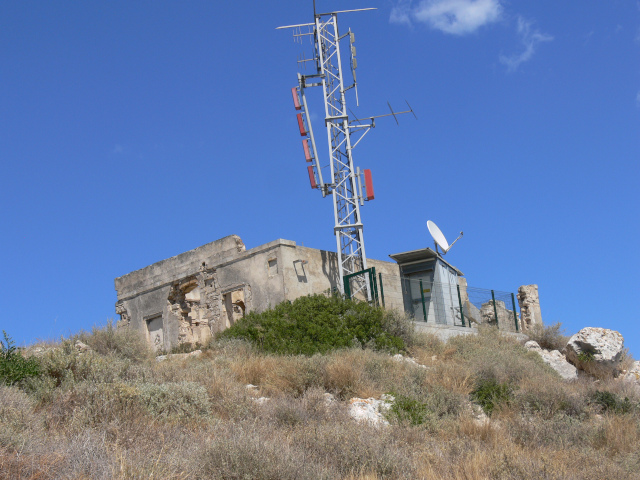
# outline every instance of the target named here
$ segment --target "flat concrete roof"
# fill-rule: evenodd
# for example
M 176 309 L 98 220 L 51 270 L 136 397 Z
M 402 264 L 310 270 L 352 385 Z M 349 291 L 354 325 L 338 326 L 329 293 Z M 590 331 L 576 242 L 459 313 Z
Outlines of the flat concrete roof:
M 422 249 L 398 253 L 396 254 L 390 254 L 389 257 L 396 261 L 400 265 L 433 259 L 438 259 L 446 265 L 456 271 L 459 276 L 464 276 L 464 274 L 458 269 L 443 259 L 443 257 L 433 250 L 429 248 Z

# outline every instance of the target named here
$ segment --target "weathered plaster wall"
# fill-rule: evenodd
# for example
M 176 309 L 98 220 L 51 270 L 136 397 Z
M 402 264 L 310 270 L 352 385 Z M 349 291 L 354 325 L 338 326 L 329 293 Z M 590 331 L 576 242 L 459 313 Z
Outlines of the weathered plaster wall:
M 247 250 L 238 236 L 230 236 L 115 279 L 117 294 L 116 312 L 121 316 L 118 327 L 129 327 L 141 331 L 155 348 L 168 350 L 182 343 L 204 342 L 218 331 L 224 330 L 251 310 L 262 311 L 285 300 L 293 300 L 301 296 L 335 290 L 338 286 L 337 257 L 335 253 L 299 246 L 292 241 L 281 239 Z M 396 263 L 369 260 L 369 266 L 375 266 L 378 273 L 398 277 L 399 271 Z M 402 303 L 386 307 L 402 308 Z

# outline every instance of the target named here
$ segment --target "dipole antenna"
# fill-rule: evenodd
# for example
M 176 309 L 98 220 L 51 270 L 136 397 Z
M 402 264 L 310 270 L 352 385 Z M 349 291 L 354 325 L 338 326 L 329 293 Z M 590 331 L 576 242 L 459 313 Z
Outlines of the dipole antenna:
M 305 68 L 309 62 L 315 64 L 315 74 L 298 74 L 298 85 L 292 88 L 294 107 L 298 111 L 297 118 L 305 159 L 309 164 L 307 168 L 311 187 L 320 190 L 323 197 L 332 194 L 334 218 L 334 233 L 337 243 L 339 290 L 344 294 L 343 277 L 368 269 L 360 208 L 367 201 L 375 199 L 371 173 L 369 169 L 361 170 L 354 167 L 353 150 L 371 128 L 375 128 L 375 119 L 392 115 L 397 122 L 397 115 L 414 112 L 407 102 L 409 110 L 396 112 L 389 106 L 391 113 L 363 118 L 356 118 L 347 105 L 346 93 L 353 88 L 357 105 L 359 105 L 356 76 L 357 60 L 354 34 L 350 29 L 340 37 L 338 27 L 338 13 L 371 11 L 377 8 L 368 8 L 321 13 L 317 13 L 315 0 L 313 0 L 314 22 L 278 27 L 278 29 L 293 29 L 294 40 L 298 41 L 306 36 L 313 40 L 313 52 L 308 58 L 305 54 L 297 61 L 300 67 Z M 328 148 L 328 165 L 322 165 L 317 149 L 309 112 L 306 90 L 313 87 L 322 88 Z M 348 49 L 351 83 L 346 85 L 341 53 L 341 40 L 349 41 Z M 371 300 L 370 283 L 363 278 L 355 278 L 357 285 L 351 290 L 354 295 L 364 289 L 367 298 Z M 322 172 L 328 166 L 330 178 L 324 179 Z

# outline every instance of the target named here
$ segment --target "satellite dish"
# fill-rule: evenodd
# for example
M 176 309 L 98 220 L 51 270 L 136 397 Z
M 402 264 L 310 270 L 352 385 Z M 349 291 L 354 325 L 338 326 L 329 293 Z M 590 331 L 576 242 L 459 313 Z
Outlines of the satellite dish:
M 438 253 L 438 245 L 442 250 L 442 255 L 446 254 L 459 239 L 463 236 L 462 230 L 459 235 L 450 246 L 446 238 L 437 225 L 433 221 L 429 220 L 427 224 L 428 229 L 431 235 L 434 240 L 436 247 L 436 253 Z

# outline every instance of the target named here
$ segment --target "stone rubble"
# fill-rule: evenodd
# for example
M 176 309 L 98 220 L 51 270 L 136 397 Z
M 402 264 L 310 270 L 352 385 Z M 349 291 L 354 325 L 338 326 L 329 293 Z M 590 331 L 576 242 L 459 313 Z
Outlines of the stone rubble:
M 534 351 L 540 355 L 544 362 L 551 366 L 564 380 L 573 380 L 578 378 L 578 373 L 576 367 L 567 361 L 564 355 L 556 349 L 551 351 L 541 348 L 537 342 L 533 341 L 527 341 L 524 346 L 528 351 Z
M 426 365 L 420 364 L 414 359 L 410 357 L 405 357 L 401 354 L 397 354 L 392 356 L 393 359 L 399 362 L 405 362 L 411 364 L 420 368 L 426 369 L 427 367 Z
M 176 354 L 162 355 L 155 357 L 157 362 L 161 362 L 169 359 L 176 360 L 183 360 L 192 357 L 197 357 L 202 354 L 202 350 L 196 350 L 189 353 L 180 354 Z
M 382 395 L 380 400 L 373 398 L 363 399 L 355 397 L 349 400 L 349 415 L 358 422 L 366 422 L 376 426 L 388 426 L 389 424 L 385 417 L 385 413 L 390 409 L 395 399 L 392 395 Z
M 570 338 L 565 350 L 565 354 L 568 361 L 574 364 L 578 369 L 586 371 L 588 373 L 607 373 L 614 376 L 618 373 L 619 367 L 624 349 L 624 340 L 622 335 L 618 332 L 610 329 L 591 327 L 586 327 L 581 330 Z
M 92 350 L 89 346 L 77 339 L 74 345 L 76 349 L 79 353 L 84 353 Z

